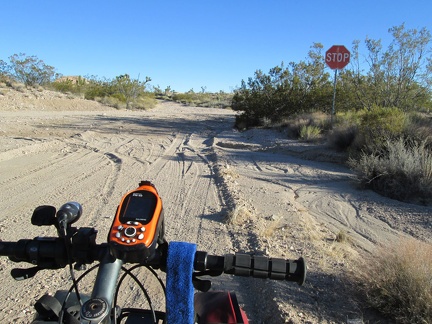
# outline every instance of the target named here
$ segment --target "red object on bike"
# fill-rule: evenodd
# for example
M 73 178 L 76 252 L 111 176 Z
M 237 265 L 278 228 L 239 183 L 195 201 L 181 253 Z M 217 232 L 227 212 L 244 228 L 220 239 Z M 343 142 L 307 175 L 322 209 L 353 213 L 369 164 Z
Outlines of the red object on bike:
M 199 324 L 219 323 L 236 324 L 248 324 L 249 322 L 245 312 L 239 306 L 235 293 L 223 291 L 213 291 L 209 292 L 195 293 L 194 303 L 196 318 L 196 322 Z

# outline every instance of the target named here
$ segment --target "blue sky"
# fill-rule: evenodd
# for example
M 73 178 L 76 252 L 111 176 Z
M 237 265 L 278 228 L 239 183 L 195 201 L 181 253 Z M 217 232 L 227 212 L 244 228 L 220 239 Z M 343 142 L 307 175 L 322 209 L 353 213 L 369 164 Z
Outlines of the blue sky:
M 4 0 L 1 5 L 0 18 L 0 59 L 7 61 L 8 57 L 16 53 L 35 55 L 64 75 L 93 75 L 110 78 L 126 73 L 143 81 L 147 75 L 152 78 L 151 85 L 158 85 L 163 89 L 168 86 L 177 91 L 182 92 L 192 89 L 200 92 L 202 87 L 211 92 L 232 90 L 249 77 L 258 69 L 265 71 L 281 63 L 296 62 L 305 59 L 312 43 L 317 42 L 324 44 L 324 51 L 335 44 L 344 45 L 350 49 L 354 40 L 363 40 L 367 37 L 382 40 L 384 45 L 389 43 L 389 28 L 405 23 L 406 29 L 426 27 L 432 33 L 432 0 L 369 0 L 349 1 L 333 0 L 329 1 L 251 0 L 187 1 L 103 0 L 48 1 L 38 0 Z

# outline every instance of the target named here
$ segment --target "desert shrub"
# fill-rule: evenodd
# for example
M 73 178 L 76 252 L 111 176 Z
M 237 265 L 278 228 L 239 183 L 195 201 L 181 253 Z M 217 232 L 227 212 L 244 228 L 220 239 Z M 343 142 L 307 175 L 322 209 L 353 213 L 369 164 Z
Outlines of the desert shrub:
M 133 101 L 131 105 L 133 109 L 143 109 L 145 110 L 153 108 L 156 106 L 157 102 L 153 93 L 145 93 L 140 96 L 135 100 Z
M 284 119 L 283 126 L 278 123 L 271 123 L 271 127 L 272 126 L 284 127 L 289 138 L 293 138 L 306 140 L 317 139 L 323 131 L 327 131 L 331 126 L 330 120 L 329 116 L 324 114 L 320 112 L 314 112 L 316 113 L 300 114 L 295 116 L 289 119 Z
M 368 259 L 362 259 L 360 270 L 356 277 L 357 286 L 370 305 L 399 323 L 423 323 L 432 323 L 432 246 L 426 243 L 417 241 L 413 239 L 405 239 L 393 246 L 380 248 L 375 254 Z
M 410 138 L 417 141 L 423 141 L 427 143 L 427 147 L 432 147 L 432 119 L 430 114 L 418 113 L 419 112 L 414 112 L 409 114 L 407 120 L 407 124 L 404 131 L 406 138 Z
M 57 81 L 50 84 L 50 87 L 57 91 L 64 93 L 70 93 L 74 92 L 75 88 L 71 80 L 60 80 L 62 81 Z
M 123 100 L 120 98 L 122 94 L 117 90 L 115 85 L 113 81 L 109 79 L 103 78 L 101 79 L 95 76 L 87 77 L 86 76 L 87 82 L 83 90 L 84 94 L 84 98 L 90 100 L 94 100 L 98 97 L 100 98 L 113 96 L 120 100 Z
M 121 109 L 126 108 L 126 103 L 118 98 L 114 96 L 105 96 L 103 97 L 95 97 L 93 100 L 97 101 L 103 104 L 117 109 Z
M 368 113 L 368 110 L 363 109 L 361 110 L 349 110 L 342 112 L 338 112 L 335 117 L 335 124 L 338 125 L 356 125 L 356 126 L 361 124 L 363 117 L 364 114 Z
M 192 90 L 185 93 L 175 93 L 170 96 L 171 100 L 190 106 L 204 107 L 223 108 L 230 108 L 232 100 L 233 94 L 221 91 L 217 93 L 201 92 L 196 93 Z M 156 94 L 157 98 L 162 99 L 167 99 L 169 98 L 159 95 L 161 94 Z
M 115 93 L 109 96 L 99 97 L 95 97 L 94 100 L 99 102 L 105 105 L 113 107 L 117 109 L 141 109 L 147 110 L 155 107 L 157 102 L 153 93 L 145 93 L 140 95 L 140 96 L 129 103 L 129 108 L 128 108 L 126 103 L 126 99 L 121 93 Z
M 10 86 L 11 86 L 11 88 L 17 91 L 21 92 L 25 92 L 26 87 L 23 83 L 13 82 L 12 82 Z
M 192 104 L 196 97 L 195 93 L 191 92 L 186 92 L 188 93 L 177 93 L 173 94 L 172 99 L 177 102 L 188 105 Z
M 4 87 L 11 87 L 12 82 L 13 84 L 13 79 L 8 75 L 5 73 L 0 73 L 0 83 L 4 84 L 3 88 Z
M 391 198 L 403 201 L 427 204 L 431 203 L 432 199 L 432 152 L 425 147 L 425 142 L 420 143 L 408 142 L 401 138 L 393 141 L 387 141 L 385 148 L 380 154 L 363 152 L 359 159 L 350 159 L 349 164 L 357 173 L 361 184 Z
M 9 68 L 13 77 L 18 81 L 23 83 L 27 86 L 31 86 L 48 84 L 54 79 L 57 74 L 54 67 L 46 64 L 43 60 L 41 60 L 35 56 L 29 56 L 23 53 L 15 54 L 9 57 L 10 61 Z
M 236 205 L 233 209 L 229 210 L 226 216 L 226 221 L 228 224 L 239 225 L 243 224 L 246 221 L 252 217 L 252 215 L 248 208 L 244 205 Z
M 332 148 L 338 151 L 343 152 L 347 151 L 354 142 L 358 132 L 358 126 L 354 125 L 338 125 L 332 130 L 328 133 L 327 140 L 328 145 Z
M 333 127 L 327 134 L 327 142 L 330 147 L 339 151 L 343 152 L 349 150 L 355 141 L 357 137 L 359 130 L 359 126 L 361 122 L 362 117 L 365 111 L 362 110 L 358 111 L 349 110 L 344 112 L 340 112 L 336 114 Z
M 296 138 L 300 138 L 301 129 L 307 126 L 312 125 L 312 120 L 309 118 L 304 117 L 306 116 L 298 116 L 297 118 L 293 119 L 287 121 L 286 130 L 288 137 L 298 139 Z
M 403 133 L 407 119 L 407 115 L 401 110 L 397 108 L 389 108 L 374 106 L 373 108 L 367 111 L 363 111 L 360 115 L 360 119 L 358 127 L 358 132 L 352 147 L 354 152 L 361 152 L 374 153 L 382 151 L 388 141 L 400 137 Z
M 305 125 L 301 127 L 300 132 L 300 137 L 298 137 L 302 140 L 309 141 L 317 140 L 319 138 L 320 138 L 321 133 L 321 129 L 319 127 L 312 125 Z
M 66 93 L 80 94 L 85 91 L 85 88 L 88 82 L 85 78 L 79 76 L 77 77 L 62 77 L 55 80 L 55 81 L 50 83 L 47 87 L 59 92 Z

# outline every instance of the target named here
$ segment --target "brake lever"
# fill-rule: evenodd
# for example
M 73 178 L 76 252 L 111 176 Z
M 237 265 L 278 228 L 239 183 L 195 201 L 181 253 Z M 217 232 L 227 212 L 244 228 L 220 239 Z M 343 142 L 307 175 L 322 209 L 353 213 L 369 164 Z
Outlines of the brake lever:
M 222 274 L 223 273 L 222 271 L 214 270 L 206 270 L 204 271 L 194 272 L 192 275 L 192 281 L 194 288 L 202 292 L 206 292 L 210 289 L 212 284 L 210 280 L 200 279 L 198 279 L 198 277 L 203 276 L 218 276 Z
M 19 281 L 31 278 L 36 275 L 36 273 L 40 270 L 42 270 L 43 269 L 38 266 L 34 266 L 36 267 L 28 268 L 24 268 L 26 269 L 20 268 L 15 268 L 11 270 L 11 275 L 15 280 Z
M 206 292 L 209 290 L 210 290 L 212 284 L 210 280 L 208 280 L 198 279 L 193 273 L 192 278 L 192 283 L 195 289 L 200 291 L 202 292 Z

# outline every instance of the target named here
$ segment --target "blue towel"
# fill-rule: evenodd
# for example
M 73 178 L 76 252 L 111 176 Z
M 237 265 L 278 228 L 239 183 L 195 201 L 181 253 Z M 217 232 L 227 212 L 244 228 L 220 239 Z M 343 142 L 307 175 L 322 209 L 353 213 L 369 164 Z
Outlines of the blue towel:
M 167 266 L 166 293 L 166 304 L 167 324 L 194 324 L 194 288 L 192 282 L 193 265 L 196 251 L 196 245 L 194 244 L 183 242 L 170 242 L 168 247 Z

